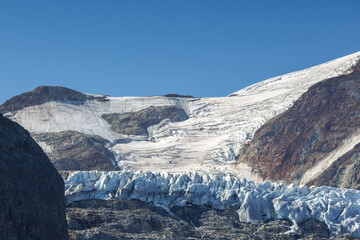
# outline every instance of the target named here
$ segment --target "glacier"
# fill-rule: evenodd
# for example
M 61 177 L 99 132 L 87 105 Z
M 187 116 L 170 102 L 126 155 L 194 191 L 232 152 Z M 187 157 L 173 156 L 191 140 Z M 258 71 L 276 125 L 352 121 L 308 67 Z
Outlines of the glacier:
M 329 187 L 308 187 L 304 185 L 298 186 L 292 184 L 287 186 L 281 183 L 272 183 L 268 181 L 261 183 L 237 178 L 228 174 L 201 174 L 194 172 L 171 174 L 167 172 L 117 171 L 106 172 L 98 171 L 75 171 L 62 173 L 65 184 L 65 196 L 66 204 L 85 199 L 116 199 L 131 200 L 136 199 L 162 207 L 171 213 L 170 209 L 175 206 L 204 205 L 223 210 L 236 206 L 239 220 L 255 224 L 276 219 L 287 219 L 293 223 L 293 231 L 301 231 L 299 224 L 307 219 L 313 218 L 325 222 L 333 236 L 349 235 L 360 238 L 360 190 L 341 189 Z
M 301 231 L 300 223 L 310 218 L 314 218 L 325 223 L 333 236 L 348 235 L 360 238 L 360 191 L 327 187 L 310 187 L 273 183 L 262 180 L 250 166 L 236 162 L 237 155 L 244 144 L 252 139 L 255 132 L 268 120 L 286 111 L 311 86 L 323 80 L 351 73 L 351 68 L 360 62 L 360 51 L 353 54 L 313 67 L 266 80 L 245 88 L 226 97 L 210 98 L 183 98 L 159 96 L 143 97 L 115 97 L 103 96 L 107 101 L 87 100 L 81 104 L 53 101 L 3 114 L 9 118 L 17 122 L 32 133 L 57 132 L 72 130 L 87 134 L 99 136 L 111 142 L 107 149 L 115 155 L 114 164 L 120 171 L 103 172 L 99 171 L 87 171 L 61 172 L 65 182 L 66 205 L 78 200 L 95 199 L 136 199 L 160 206 L 169 211 L 173 206 L 204 205 L 223 210 L 236 206 L 239 220 L 255 224 L 274 219 L 287 219 L 293 222 L 293 231 Z M 141 110 L 152 106 L 178 106 L 185 111 L 190 119 L 180 122 L 173 122 L 165 120 L 148 128 L 149 136 L 126 135 L 115 132 L 110 125 L 100 116 L 111 113 L 127 113 Z M 313 177 L 324 171 L 330 163 L 346 152 L 360 140 L 357 132 L 331 155 L 319 164 L 308 171 L 301 183 L 306 183 Z M 44 142 L 38 142 L 46 153 L 51 153 L 52 148 Z M 99 95 L 86 94 L 93 97 Z
M 303 70 L 268 79 L 238 91 L 227 97 L 207 98 L 183 98 L 159 96 L 143 97 L 116 97 L 102 96 L 106 101 L 87 100 L 82 104 L 71 104 L 67 102 L 52 101 L 39 105 L 27 107 L 21 110 L 5 114 L 5 116 L 17 122 L 32 133 L 57 132 L 72 130 L 87 134 L 99 136 L 111 142 L 107 149 L 114 155 L 114 161 L 119 170 L 139 170 L 156 172 L 165 171 L 172 173 L 180 173 L 188 171 L 196 171 L 204 173 L 229 173 L 240 178 L 244 177 L 261 183 L 261 178 L 248 166 L 236 163 L 237 153 L 246 142 L 251 140 L 255 132 L 259 128 L 268 120 L 285 111 L 312 85 L 322 80 L 346 74 L 359 62 L 360 52 L 325 63 Z M 127 135 L 117 133 L 101 115 L 112 113 L 128 113 L 145 109 L 151 106 L 176 106 L 182 108 L 187 114 L 190 119 L 179 122 L 173 122 L 165 120 L 148 128 L 149 136 Z M 46 153 L 51 154 L 52 149 L 43 142 L 37 142 L 42 146 Z M 92 94 L 87 94 L 91 96 L 99 96 Z

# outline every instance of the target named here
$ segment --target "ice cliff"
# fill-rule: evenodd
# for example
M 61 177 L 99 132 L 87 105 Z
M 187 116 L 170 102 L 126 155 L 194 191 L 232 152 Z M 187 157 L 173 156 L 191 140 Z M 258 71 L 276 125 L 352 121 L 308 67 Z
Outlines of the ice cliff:
M 295 230 L 300 230 L 297 225 L 309 218 L 313 218 L 324 222 L 328 227 L 332 235 L 349 235 L 360 238 L 360 191 L 327 187 L 311 187 L 291 185 L 287 186 L 283 184 L 266 182 L 257 184 L 245 179 L 239 179 L 229 175 L 218 174 L 214 175 L 200 175 L 195 172 L 176 174 L 170 174 L 166 172 L 155 173 L 139 171 L 135 172 L 127 171 L 113 171 L 109 172 L 93 171 L 86 172 L 77 171 L 73 172 L 63 172 L 65 184 L 66 203 L 69 204 L 74 201 L 85 199 L 124 199 L 128 200 L 135 199 L 147 202 L 168 209 L 175 206 L 198 205 L 204 205 L 219 209 L 226 209 L 233 206 L 238 207 L 239 220 L 253 223 L 257 223 L 273 219 L 287 219 L 293 222 Z

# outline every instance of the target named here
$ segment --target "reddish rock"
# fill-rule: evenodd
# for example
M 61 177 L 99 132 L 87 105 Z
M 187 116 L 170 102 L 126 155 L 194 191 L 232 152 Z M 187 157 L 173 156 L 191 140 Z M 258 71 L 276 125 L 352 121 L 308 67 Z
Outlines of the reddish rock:
M 294 104 L 292 107 L 285 112 L 270 120 L 259 129 L 256 132 L 252 141 L 242 148 L 238 157 L 239 162 L 245 162 L 258 171 L 263 178 L 273 180 L 282 180 L 290 182 L 296 182 L 301 178 L 305 171 L 313 166 L 334 150 L 360 126 L 360 63 L 353 68 L 353 72 L 349 74 L 329 79 L 318 83 L 309 88 Z M 315 183 L 329 185 L 335 176 L 331 175 L 327 176 L 323 175 L 324 181 L 318 181 Z M 345 158 L 341 163 L 345 165 L 349 163 Z M 340 186 L 338 182 L 335 186 Z

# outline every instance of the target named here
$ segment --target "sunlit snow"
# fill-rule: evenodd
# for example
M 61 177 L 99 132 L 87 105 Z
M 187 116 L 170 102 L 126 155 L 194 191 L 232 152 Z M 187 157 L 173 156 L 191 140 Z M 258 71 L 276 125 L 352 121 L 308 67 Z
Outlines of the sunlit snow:
M 109 97 L 107 102 L 89 100 L 82 104 L 72 104 L 65 102 L 49 102 L 41 105 L 29 107 L 7 116 L 14 120 L 31 132 L 56 132 L 68 130 L 73 130 L 88 134 L 98 135 L 112 142 L 124 138 L 131 139 L 129 143 L 112 144 L 109 150 L 115 154 L 117 165 L 122 169 L 142 170 L 157 172 L 164 170 L 173 173 L 189 171 L 231 173 L 239 177 L 247 177 L 257 181 L 261 180 L 257 175 L 252 173 L 250 168 L 244 165 L 234 165 L 239 150 L 245 142 L 251 139 L 255 131 L 268 120 L 287 109 L 312 85 L 322 80 L 348 73 L 350 68 L 359 61 L 360 53 L 356 53 L 345 57 L 307 69 L 277 77 L 258 83 L 236 92 L 229 97 L 211 98 L 170 98 L 161 96 L 143 97 Z M 124 136 L 113 131 L 111 127 L 100 115 L 108 113 L 122 113 L 138 111 L 151 106 L 163 106 L 166 105 L 176 105 L 184 109 L 189 116 L 188 120 L 181 122 L 172 122 L 165 120 L 158 124 L 148 128 L 149 137 L 137 136 Z M 51 151 L 51 149 L 42 144 L 45 151 Z
M 56 132 L 71 130 L 100 136 L 112 142 L 108 147 L 116 157 L 116 165 L 122 170 L 114 172 L 64 172 L 67 203 L 78 200 L 91 198 L 108 199 L 137 199 L 159 205 L 166 209 L 191 204 L 212 206 L 218 209 L 226 209 L 232 206 L 238 207 L 239 220 L 255 223 L 278 218 L 285 218 L 293 222 L 295 231 L 298 224 L 309 218 L 315 218 L 325 223 L 334 235 L 348 234 L 360 238 L 360 191 L 326 187 L 286 186 L 282 184 L 265 182 L 247 165 L 237 163 L 236 158 L 242 145 L 251 140 L 256 130 L 268 120 L 288 109 L 309 87 L 318 82 L 333 77 L 350 73 L 350 69 L 359 62 L 360 52 L 304 70 L 269 79 L 236 92 L 227 97 L 215 98 L 170 98 L 162 96 L 142 97 L 108 97 L 106 102 L 89 100 L 84 103 L 50 102 L 41 105 L 29 107 L 6 116 L 19 123 L 31 132 Z M 137 111 L 153 106 L 163 106 L 174 105 L 181 107 L 189 116 L 188 120 L 180 122 L 172 122 L 165 120 L 148 128 L 149 136 L 129 136 L 116 133 L 100 115 L 110 113 L 124 113 Z M 302 182 L 306 183 L 326 169 L 331 163 L 351 149 L 359 140 L 359 134 L 355 133 L 334 152 L 305 174 Z M 45 152 L 52 152 L 52 147 L 40 142 Z M 121 139 L 128 141 L 116 141 Z

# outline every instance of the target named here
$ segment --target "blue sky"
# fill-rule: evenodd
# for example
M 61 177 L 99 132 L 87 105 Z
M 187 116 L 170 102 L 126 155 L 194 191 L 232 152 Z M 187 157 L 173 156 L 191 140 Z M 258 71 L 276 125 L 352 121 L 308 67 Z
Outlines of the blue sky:
M 28 1 L 0 0 L 0 103 L 16 95 L 42 85 L 64 86 L 84 92 L 120 96 L 145 96 L 172 93 L 187 94 L 204 97 L 225 96 L 244 87 L 268 78 L 308 67 L 359 51 L 360 47 L 360 1 L 354 0 L 279 1 L 183 0 L 106 1 L 78 0 L 34 0 Z

